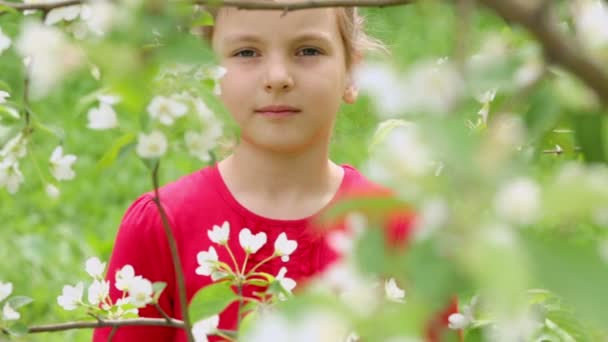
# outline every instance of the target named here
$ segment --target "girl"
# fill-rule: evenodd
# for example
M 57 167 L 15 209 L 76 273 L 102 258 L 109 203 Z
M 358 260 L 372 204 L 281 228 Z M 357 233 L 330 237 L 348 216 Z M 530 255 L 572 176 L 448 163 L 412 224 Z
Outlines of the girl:
M 329 159 L 329 142 L 341 102 L 352 103 L 357 99 L 357 89 L 353 82 L 352 71 L 366 49 L 379 45 L 364 35 L 361 18 L 353 8 L 327 8 L 296 11 L 283 15 L 281 11 L 245 10 L 222 8 L 215 13 L 215 26 L 206 33 L 227 74 L 221 80 L 221 99 L 241 129 L 240 142 L 231 155 L 218 163 L 186 176 L 162 188 L 160 196 L 177 242 L 184 273 L 188 300 L 201 288 L 212 282 L 210 278 L 195 274 L 198 251 L 207 251 L 212 244 L 206 231 L 227 221 L 231 227 L 229 240 L 238 262 L 242 264 L 245 256 L 238 244 L 238 232 L 245 226 L 254 233 L 265 232 L 269 242 L 274 242 L 279 234 L 285 232 L 288 239 L 297 241 L 298 246 L 287 263 L 275 258 L 260 271 L 276 275 L 283 266 L 287 266 L 287 276 L 300 283 L 320 272 L 338 257 L 322 236 L 312 234 L 313 219 L 332 202 L 348 194 L 383 191 L 349 165 L 337 165 Z M 122 222 L 108 269 L 108 278 L 113 284 L 115 272 L 128 263 L 132 265 L 137 273 L 152 281 L 163 281 L 169 283 L 160 299 L 160 305 L 170 317 L 181 318 L 175 275 L 160 216 L 151 194 L 144 194 L 129 208 Z M 186 341 L 185 334 L 180 330 L 157 327 L 127 327 L 118 329 L 112 341 Z M 236 329 L 237 303 L 233 304 L 220 315 L 219 329 Z M 254 265 L 274 252 L 272 243 L 268 243 L 252 257 L 248 265 Z M 140 310 L 140 316 L 160 317 L 157 308 L 150 306 Z M 94 341 L 106 341 L 110 329 L 100 329 L 95 332 Z M 229 261 L 230 257 L 224 249 L 217 249 L 219 260 Z M 403 220 L 399 230 L 405 233 L 409 225 Z M 111 285 L 113 300 L 120 295 Z

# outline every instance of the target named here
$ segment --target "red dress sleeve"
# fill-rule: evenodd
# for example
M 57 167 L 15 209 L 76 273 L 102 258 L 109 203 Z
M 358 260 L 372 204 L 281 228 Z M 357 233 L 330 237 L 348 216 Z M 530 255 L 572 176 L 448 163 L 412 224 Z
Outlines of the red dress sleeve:
M 110 261 L 106 277 L 110 282 L 110 295 L 114 303 L 122 294 L 114 285 L 116 271 L 129 263 L 134 269 L 136 275 L 141 275 L 152 282 L 162 281 L 168 284 L 159 300 L 159 304 L 169 316 L 177 318 L 173 310 L 174 278 L 174 272 L 170 252 L 157 206 L 150 195 L 144 195 L 134 202 L 127 211 L 120 226 Z M 172 341 L 176 333 L 176 329 L 160 327 L 121 327 L 116 332 L 112 340 L 113 342 L 142 341 L 153 342 Z M 111 331 L 110 328 L 95 329 L 93 336 L 93 342 L 106 342 Z M 144 317 L 161 317 L 155 307 L 150 305 L 139 309 L 139 316 Z

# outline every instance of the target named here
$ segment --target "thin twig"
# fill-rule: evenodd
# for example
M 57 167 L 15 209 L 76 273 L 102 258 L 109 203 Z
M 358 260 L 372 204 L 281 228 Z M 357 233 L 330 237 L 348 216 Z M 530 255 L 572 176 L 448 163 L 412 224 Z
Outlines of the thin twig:
M 178 288 L 178 294 L 182 317 L 184 324 L 184 329 L 189 342 L 195 342 L 191 328 L 192 327 L 189 316 L 188 307 L 186 288 L 182 266 L 178 250 L 177 243 L 173 234 L 165 211 L 161 203 L 159 192 L 159 181 L 158 176 L 160 164 L 160 161 L 157 161 L 152 172 L 152 178 L 155 196 L 154 201 L 159 211 L 161 217 L 162 223 L 168 242 L 175 271 L 175 278 Z
M 119 328 L 117 327 L 113 327 L 108 337 L 107 342 L 111 342 Z
M 136 326 L 157 326 L 175 328 L 184 328 L 184 322 L 173 318 L 169 322 L 163 318 L 137 318 L 135 319 L 107 320 L 69 322 L 54 324 L 31 326 L 28 330 L 29 333 L 36 333 L 53 332 L 78 329 L 87 329 L 96 328 L 113 327 Z
M 171 317 L 164 311 L 160 305 L 156 302 L 157 303 L 154 303 L 155 308 L 157 309 L 163 318 L 165 318 L 166 321 L 170 321 L 171 319 Z

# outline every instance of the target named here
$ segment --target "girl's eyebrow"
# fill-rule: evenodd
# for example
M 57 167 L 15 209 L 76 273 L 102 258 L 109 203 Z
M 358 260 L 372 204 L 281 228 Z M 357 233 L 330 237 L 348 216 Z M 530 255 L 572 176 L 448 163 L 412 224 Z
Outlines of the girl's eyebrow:
M 241 42 L 256 43 L 260 43 L 264 41 L 262 38 L 257 35 L 248 33 L 240 33 L 227 36 L 223 41 L 227 44 L 232 44 Z M 319 32 L 306 32 L 295 36 L 297 37 L 290 39 L 295 43 L 303 41 L 313 40 L 322 42 L 329 45 L 331 44 L 331 40 L 327 34 Z

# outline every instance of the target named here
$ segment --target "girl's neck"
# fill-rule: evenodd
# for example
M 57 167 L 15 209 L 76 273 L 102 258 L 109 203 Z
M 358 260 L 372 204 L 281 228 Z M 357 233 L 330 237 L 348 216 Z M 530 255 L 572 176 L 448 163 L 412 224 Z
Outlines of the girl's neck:
M 297 218 L 313 214 L 327 204 L 338 190 L 343 176 L 343 169 L 328 159 L 329 151 L 327 144 L 319 144 L 298 152 L 285 153 L 272 151 L 257 147 L 246 141 L 241 141 L 232 155 L 221 161 L 218 166 L 221 175 L 230 190 L 237 200 L 250 209 L 264 216 L 271 216 L 277 218 L 277 214 L 269 215 L 265 211 L 279 212 L 278 216 L 282 218 Z M 296 206 L 303 206 L 298 212 L 293 211 Z

